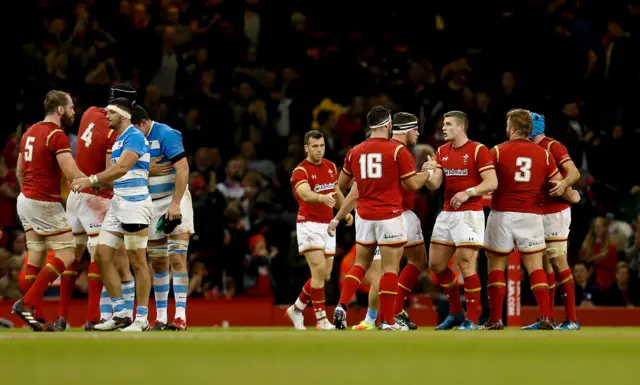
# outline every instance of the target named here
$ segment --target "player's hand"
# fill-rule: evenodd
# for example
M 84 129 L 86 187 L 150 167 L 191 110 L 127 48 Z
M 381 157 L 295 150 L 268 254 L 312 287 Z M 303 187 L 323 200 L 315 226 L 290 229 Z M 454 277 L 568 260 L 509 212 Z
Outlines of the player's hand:
M 427 161 L 423 164 L 422 169 L 421 171 L 424 172 L 428 170 L 432 170 L 433 171 L 437 168 L 437 164 L 433 157 L 429 155 L 427 155 Z
M 559 180 L 561 181 L 550 181 L 554 186 L 550 191 L 550 195 L 553 196 L 562 196 L 568 186 L 564 180 Z
M 455 196 L 451 199 L 450 204 L 452 208 L 457 209 L 464 203 L 468 200 L 470 196 L 469 195 L 466 191 L 461 191 L 454 195 Z
M 334 192 L 332 192 L 332 193 L 324 195 L 321 196 L 323 197 L 322 199 L 324 204 L 332 208 L 335 207 L 336 202 L 335 197 L 336 193 Z
M 172 220 L 177 219 L 181 217 L 181 214 L 180 205 L 172 202 L 169 207 L 168 212 L 167 210 L 166 217 L 170 220 Z
M 71 191 L 78 192 L 87 188 L 91 187 L 91 183 L 88 177 L 84 177 L 76 179 L 71 183 L 70 189 Z
M 173 165 L 169 163 L 165 164 L 159 164 L 159 160 L 152 160 L 150 163 L 149 176 L 159 176 L 168 175 L 173 169 Z
M 339 221 L 334 219 L 329 223 L 328 230 L 327 229 L 329 236 L 334 237 L 335 235 L 336 229 L 339 223 Z
M 568 201 L 573 204 L 579 203 L 581 201 L 581 197 L 578 191 L 574 190 L 572 190 L 570 197 L 570 198 Z
M 344 219 L 346 223 L 346 226 L 351 226 L 353 224 L 354 220 L 354 218 L 352 214 L 350 213 L 348 213 L 345 217 Z

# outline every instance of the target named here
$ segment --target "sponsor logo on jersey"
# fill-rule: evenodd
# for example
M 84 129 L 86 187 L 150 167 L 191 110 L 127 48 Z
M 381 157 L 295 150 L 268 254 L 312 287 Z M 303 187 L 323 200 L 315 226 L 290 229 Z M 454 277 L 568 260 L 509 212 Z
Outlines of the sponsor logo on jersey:
M 326 184 L 319 184 L 315 185 L 314 190 L 316 192 L 320 192 L 330 190 L 334 190 L 335 188 L 335 183 L 330 183 Z
M 444 171 L 445 175 L 448 176 L 467 176 L 468 174 L 468 169 L 449 169 L 445 168 Z

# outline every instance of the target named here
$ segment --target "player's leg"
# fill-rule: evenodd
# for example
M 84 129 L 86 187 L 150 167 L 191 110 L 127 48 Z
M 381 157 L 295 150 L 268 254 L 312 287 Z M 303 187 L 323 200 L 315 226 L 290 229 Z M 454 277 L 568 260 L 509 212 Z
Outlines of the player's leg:
M 167 313 L 168 303 L 168 299 L 170 288 L 170 264 L 168 250 L 168 245 L 167 236 L 160 239 L 149 239 L 147 250 L 153 272 L 153 286 L 156 309 L 156 319 L 149 326 L 149 331 L 159 331 L 166 330 L 168 325 L 168 317 Z
M 325 253 L 325 262 L 326 266 L 325 275 L 325 282 L 329 282 L 331 278 L 334 262 L 335 257 L 334 259 L 335 254 L 333 255 L 329 255 Z
M 449 305 L 449 315 L 441 324 L 436 327 L 436 330 L 449 330 L 462 324 L 465 318 L 462 306 L 460 292 L 458 282 L 453 272 L 449 267 L 449 263 L 455 251 L 455 245 L 452 230 L 456 226 L 457 218 L 454 216 L 459 213 L 443 211 L 438 216 L 432 232 L 431 242 L 429 248 L 429 267 L 436 276 L 440 285 L 447 296 Z
M 376 237 L 381 253 L 381 269 L 382 273 L 379 286 L 380 316 L 382 321 L 380 326 L 380 330 L 408 330 L 408 326 L 395 322 L 395 315 L 394 310 L 398 287 L 398 274 L 400 262 L 402 258 L 404 250 L 404 246 L 407 242 L 405 220 L 403 214 L 395 218 L 379 221 L 376 222 L 375 231 Z
M 555 302 L 556 284 L 554 268 L 551 262 L 550 256 L 547 249 L 543 254 L 543 269 L 547 277 L 547 283 L 549 287 L 549 302 L 552 315 L 551 321 L 555 324 Z
M 484 239 L 485 243 L 485 250 L 488 260 L 488 283 L 487 285 L 490 309 L 490 319 L 480 328 L 484 330 L 500 330 L 504 329 L 503 319 L 503 309 L 504 299 L 506 295 L 506 284 L 505 271 L 508 261 L 508 255 L 513 251 L 514 245 L 514 237 L 512 233 L 512 226 L 510 213 L 491 211 L 488 217 L 486 226 Z
M 346 330 L 347 327 L 346 316 L 348 305 L 355 294 L 373 260 L 376 245 L 375 230 L 375 222 L 361 219 L 356 212 L 355 224 L 356 230 L 356 261 L 345 277 L 338 304 L 334 312 L 334 326 L 340 330 Z
M 147 252 L 148 238 L 148 224 L 144 223 L 123 223 L 122 227 L 124 231 L 124 241 L 130 265 L 133 271 L 135 282 L 135 296 L 137 299 L 137 305 L 135 313 L 135 318 L 132 324 L 122 330 L 124 331 L 140 332 L 146 330 L 149 325 L 147 317 L 149 300 L 151 285 L 151 280 L 146 256 Z
M 26 227 L 26 231 L 25 235 L 26 239 L 27 249 L 29 253 L 27 264 L 24 270 L 24 274 L 21 274 L 19 280 L 19 287 L 23 295 L 27 293 L 34 283 L 46 260 L 47 248 L 44 237 L 39 235 L 32 229 L 27 227 Z M 46 323 L 43 310 L 43 301 L 41 297 L 34 306 L 34 317 L 41 323 Z
M 466 318 L 462 325 L 457 328 L 460 330 L 477 330 L 479 317 L 481 308 L 481 285 L 480 280 L 477 274 L 477 265 L 478 247 L 470 246 L 472 247 L 457 247 L 454 256 L 457 265 L 464 279 L 464 287 L 466 302 Z
M 87 314 L 87 318 L 84 329 L 88 331 L 94 330 L 94 326 L 99 323 L 110 318 L 112 313 L 111 301 L 107 292 L 102 283 L 99 267 L 95 261 L 96 251 L 98 243 L 98 235 L 92 235 L 88 237 L 87 246 L 90 257 L 90 263 L 88 269 L 88 291 Z M 103 289 L 106 294 L 104 300 L 102 296 Z M 107 314 L 102 314 L 103 310 Z
M 131 265 L 126 247 L 123 242 L 123 244 L 115 253 L 113 257 L 114 264 L 119 276 L 121 288 L 124 300 L 127 317 L 133 319 L 134 306 L 136 290 L 136 283 L 132 271 Z
M 186 307 L 187 309 L 187 297 L 189 282 L 187 255 L 190 236 L 189 232 L 181 234 L 169 235 L 168 249 L 169 253 L 169 257 L 173 279 L 172 283 L 174 292 L 175 306 L 174 320 L 169 326 L 170 330 L 181 331 L 186 330 L 187 326 Z
M 66 330 L 67 326 L 67 321 L 69 310 L 70 301 L 74 290 L 78 272 L 78 266 L 85 252 L 88 238 L 85 232 L 74 232 L 73 235 L 75 247 L 75 260 L 62 274 L 60 284 L 60 295 L 59 302 L 58 317 L 53 325 L 57 330 L 62 331 Z
M 400 320 L 408 326 L 410 330 L 414 330 L 418 327 L 411 322 L 408 315 L 404 310 L 404 305 L 406 298 L 415 286 L 427 262 L 426 249 L 422 232 L 420 221 L 416 214 L 411 211 L 406 211 L 403 213 L 405 220 L 407 239 L 407 243 L 404 248 L 404 256 L 407 260 L 407 264 L 400 274 L 398 282 L 398 294 L 396 298 L 394 313 Z
M 552 312 L 549 300 L 549 287 L 546 272 L 545 274 L 543 263 L 543 253 L 546 248 L 544 238 L 544 231 L 542 215 L 513 213 L 516 218 L 513 222 L 513 233 L 516 244 L 523 263 L 529 275 L 530 286 L 539 308 L 540 312 L 540 316 L 539 321 L 532 325 L 522 328 L 523 330 L 554 329 L 554 326 L 551 324 Z
M 379 248 L 376 248 L 374 258 L 370 266 L 365 275 L 366 280 L 370 285 L 368 296 L 368 306 L 366 315 L 364 320 L 359 323 L 359 324 L 352 327 L 353 330 L 364 331 L 375 330 L 379 309 L 379 283 L 382 275 L 381 264 L 381 256 Z
M 124 300 L 120 278 L 115 262 L 115 256 L 118 249 L 120 249 L 123 243 L 123 234 L 109 229 L 116 229 L 120 226 L 117 222 L 113 222 L 113 217 L 108 213 L 99 236 L 94 259 L 99 270 L 101 279 L 105 289 L 106 289 L 112 306 L 112 316 L 107 320 L 99 324 L 95 325 L 94 329 L 101 331 L 109 331 L 125 327 L 131 324 L 132 320 L 127 315 L 125 300 Z M 101 295 L 101 303 L 105 296 Z M 101 313 L 106 312 L 102 308 Z

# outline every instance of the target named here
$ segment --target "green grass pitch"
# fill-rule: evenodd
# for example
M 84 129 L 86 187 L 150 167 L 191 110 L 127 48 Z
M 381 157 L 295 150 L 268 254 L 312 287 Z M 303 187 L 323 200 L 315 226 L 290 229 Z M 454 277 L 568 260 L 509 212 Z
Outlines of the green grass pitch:
M 526 332 L 515 330 L 475 332 L 436 332 L 426 328 L 413 332 L 300 332 L 283 328 L 232 328 L 193 328 L 184 333 L 168 332 L 128 334 L 116 332 L 106 333 L 74 331 L 65 333 L 35 333 L 16 329 L 0 332 L 0 371 L 3 384 L 68 385 L 72 384 L 103 385 L 123 384 L 176 385 L 198 384 L 217 385 L 252 384 L 258 385 L 315 384 L 354 385 L 358 384 L 375 385 L 461 384 L 486 385 L 603 385 L 640 384 L 640 328 L 585 328 L 577 332 L 544 331 Z

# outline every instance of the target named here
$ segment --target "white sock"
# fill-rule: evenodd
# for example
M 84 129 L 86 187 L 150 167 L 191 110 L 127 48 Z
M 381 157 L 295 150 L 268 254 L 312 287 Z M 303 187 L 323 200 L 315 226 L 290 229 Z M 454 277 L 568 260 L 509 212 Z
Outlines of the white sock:
M 188 273 L 174 273 L 173 276 L 173 287 L 175 300 L 176 304 L 175 305 L 176 307 L 174 319 L 180 318 L 186 322 L 186 317 L 187 295 L 189 283 L 189 278 Z
M 167 305 L 170 287 L 170 279 L 169 270 L 162 272 L 154 272 L 154 283 L 153 285 L 156 304 L 156 319 L 161 322 L 167 324 Z
M 294 307 L 296 311 L 301 311 L 305 309 L 308 304 L 303 302 L 298 298 L 297 298 L 294 304 Z
M 122 293 L 125 301 L 126 311 L 126 316 L 133 319 L 133 313 L 135 298 L 135 279 L 133 280 L 121 283 Z

